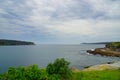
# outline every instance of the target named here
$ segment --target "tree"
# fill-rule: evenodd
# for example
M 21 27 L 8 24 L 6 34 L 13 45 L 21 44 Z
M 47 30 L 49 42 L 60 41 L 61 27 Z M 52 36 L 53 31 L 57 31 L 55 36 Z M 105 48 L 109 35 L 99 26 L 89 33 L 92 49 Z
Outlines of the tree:
M 57 59 L 53 62 L 55 63 L 49 63 L 46 69 L 47 73 L 51 76 L 55 75 L 56 76 L 60 78 L 58 79 L 65 80 L 69 80 L 71 77 L 72 72 L 71 71 L 69 68 L 69 66 L 70 62 L 64 60 L 66 59 L 62 58 L 61 59 Z

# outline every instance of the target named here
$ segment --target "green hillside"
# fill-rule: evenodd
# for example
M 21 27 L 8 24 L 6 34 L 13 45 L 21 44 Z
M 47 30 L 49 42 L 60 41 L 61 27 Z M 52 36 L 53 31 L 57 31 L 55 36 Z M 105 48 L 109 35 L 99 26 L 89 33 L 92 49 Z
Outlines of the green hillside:
M 0 45 L 34 45 L 34 43 L 33 42 L 21 41 L 16 40 L 12 40 L 0 39 Z

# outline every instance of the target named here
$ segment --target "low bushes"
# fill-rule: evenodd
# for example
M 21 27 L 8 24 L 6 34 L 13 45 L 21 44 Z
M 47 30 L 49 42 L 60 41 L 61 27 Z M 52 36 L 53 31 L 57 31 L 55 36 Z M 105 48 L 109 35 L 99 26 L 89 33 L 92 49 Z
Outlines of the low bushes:
M 60 58 L 62 59 L 56 59 L 54 63 L 49 63 L 47 67 L 45 68 L 47 69 L 42 69 L 38 68 L 38 67 L 37 65 L 33 65 L 26 67 L 21 67 L 21 66 L 16 68 L 12 67 L 9 67 L 8 71 L 2 74 L 0 74 L 0 80 L 70 80 L 70 79 L 72 75 L 71 70 L 69 68 L 69 64 L 71 64 L 63 59 L 65 58 Z

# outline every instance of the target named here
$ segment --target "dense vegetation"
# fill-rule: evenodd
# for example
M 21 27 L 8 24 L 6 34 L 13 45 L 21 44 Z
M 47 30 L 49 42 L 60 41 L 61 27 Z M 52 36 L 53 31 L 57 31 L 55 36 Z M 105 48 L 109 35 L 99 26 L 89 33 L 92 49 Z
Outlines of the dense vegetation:
M 93 43 L 81 43 L 84 44 L 108 44 L 113 42 L 95 42 Z
M 47 69 L 41 69 L 37 67 L 39 66 L 35 65 L 34 65 L 26 67 L 21 67 L 21 66 L 16 68 L 12 67 L 9 67 L 8 71 L 2 74 L 0 74 L 0 80 L 120 80 L 120 70 L 112 70 L 96 71 L 83 71 L 73 72 L 69 69 L 69 65 L 70 63 L 64 60 L 64 58 L 60 59 L 56 59 L 54 63 L 49 63 L 46 68 Z
M 62 80 L 69 80 L 71 78 L 72 74 L 71 70 L 69 69 L 69 65 L 70 63 L 64 60 L 64 58 L 60 59 L 55 59 L 57 60 L 53 63 L 48 64 L 47 68 L 46 69 L 46 70 L 50 77 L 51 76 L 56 77 L 56 79 L 55 80 L 61 79 Z M 53 80 L 52 77 L 51 80 Z
M 47 74 L 45 70 L 46 69 L 39 69 L 37 65 L 31 65 L 33 66 L 25 67 L 19 67 L 17 68 L 9 67 L 8 71 L 0 75 L 0 80 L 47 80 Z
M 106 44 L 106 47 L 110 48 L 108 47 L 113 47 L 120 48 L 120 42 L 114 42 L 112 43 Z
M 34 43 L 32 42 L 23 41 L 11 40 L 0 39 L 0 45 L 34 45 Z
M 106 48 L 109 48 L 113 50 L 120 49 L 120 42 L 114 42 L 106 44 Z
M 16 68 L 10 67 L 7 72 L 4 73 L 0 75 L 0 80 L 70 80 L 70 79 L 72 75 L 72 73 L 70 69 L 69 68 L 69 64 L 71 64 L 63 59 L 65 58 L 60 58 L 62 59 L 56 59 L 54 63 L 47 64 L 49 65 L 45 68 L 47 69 L 41 69 L 37 67 L 39 66 L 35 65 L 34 65 L 26 67 L 20 67 Z

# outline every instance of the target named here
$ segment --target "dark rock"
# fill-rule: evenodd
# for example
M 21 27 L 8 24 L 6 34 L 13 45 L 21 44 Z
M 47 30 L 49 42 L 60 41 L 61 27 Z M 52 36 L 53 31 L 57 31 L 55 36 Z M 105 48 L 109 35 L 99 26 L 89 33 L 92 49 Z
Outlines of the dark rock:
M 92 66 L 86 66 L 83 68 L 88 68 Z

